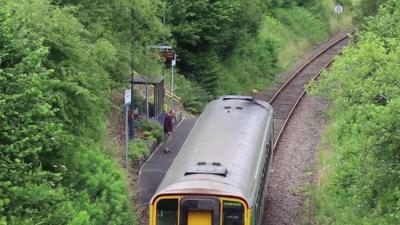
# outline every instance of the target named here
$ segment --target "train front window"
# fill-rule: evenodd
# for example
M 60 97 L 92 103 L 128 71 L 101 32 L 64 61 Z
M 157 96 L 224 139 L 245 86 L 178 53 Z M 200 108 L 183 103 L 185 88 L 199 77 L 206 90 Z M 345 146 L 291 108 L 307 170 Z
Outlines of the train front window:
M 244 225 L 244 208 L 242 204 L 238 202 L 230 201 L 223 201 L 223 225 Z
M 157 215 L 156 224 L 159 225 L 177 225 L 178 217 L 178 199 L 163 199 L 157 202 Z

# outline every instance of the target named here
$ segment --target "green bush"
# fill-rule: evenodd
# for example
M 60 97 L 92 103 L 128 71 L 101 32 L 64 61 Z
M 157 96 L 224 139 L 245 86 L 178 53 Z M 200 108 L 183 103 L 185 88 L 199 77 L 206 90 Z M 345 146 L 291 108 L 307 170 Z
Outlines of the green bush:
M 297 7 L 293 7 L 286 9 L 274 9 L 272 13 L 274 17 L 287 26 L 291 33 L 297 37 L 295 38 L 303 38 L 307 40 L 312 43 L 316 43 L 320 42 L 328 37 L 329 31 L 329 20 L 321 20 L 316 16 L 318 15 L 303 8 Z
M 139 139 L 137 139 L 132 142 L 129 143 L 129 158 L 132 160 L 140 160 L 146 158 L 150 155 L 150 151 L 146 141 Z
M 194 81 L 210 94 L 216 96 L 218 89 L 218 79 L 222 70 L 222 63 L 233 51 L 239 43 L 241 33 L 256 34 L 259 26 L 262 13 L 260 9 L 260 1 L 239 0 L 227 1 L 220 0 L 214 1 L 200 1 L 184 0 L 175 1 L 169 0 L 170 4 L 169 11 L 172 35 L 177 44 L 177 50 L 180 60 L 178 65 L 181 73 L 191 80 Z M 198 102 L 191 99 L 190 102 L 196 103 L 192 109 L 196 108 Z
M 233 94 L 248 94 L 253 89 L 263 89 L 275 79 L 275 74 L 292 65 L 304 52 L 315 44 L 321 42 L 327 38 L 330 32 L 329 20 L 329 16 L 325 17 L 318 10 L 326 10 L 326 6 L 318 2 L 307 2 L 308 8 L 299 7 L 294 4 L 287 5 L 283 8 L 274 8 L 270 9 L 268 14 L 261 18 L 261 25 L 257 36 L 247 34 L 238 32 L 238 43 L 232 52 L 222 63 L 222 67 L 215 72 L 218 78 L 217 95 Z
M 315 83 L 310 88 L 320 94 L 326 93 L 335 105 L 332 116 L 334 133 L 332 156 L 328 165 L 331 169 L 328 180 L 317 192 L 317 219 L 320 224 L 398 224 L 400 217 L 400 134 L 400 88 L 399 84 L 400 76 L 400 29 L 396 29 L 400 18 L 400 2 L 393 0 L 387 3 L 379 12 L 377 16 L 368 20 L 363 31 L 358 34 L 358 42 L 344 51 L 343 56 L 337 59 L 329 73 L 324 73 L 318 87 Z
M 176 90 L 175 88 L 175 90 L 177 95 L 182 98 L 182 101 L 185 108 L 188 112 L 196 114 L 199 114 L 207 103 L 211 100 L 211 96 L 202 88 L 194 82 L 190 82 L 189 80 L 185 79 L 185 77 L 179 74 L 178 73 L 175 77 Z
M 243 34 L 242 39 L 231 55 L 224 61 L 222 71 L 218 77 L 218 89 L 217 91 L 218 95 L 235 94 L 248 94 L 254 89 L 264 89 L 266 85 L 272 81 L 279 70 L 277 65 L 278 61 L 277 45 L 275 41 L 268 37 L 260 35 L 253 37 Z
M 101 143 L 105 133 L 105 114 L 108 104 L 105 92 L 110 84 L 106 70 L 103 66 L 99 57 L 113 53 L 113 48 L 104 41 L 99 45 L 89 42 L 88 32 L 73 14 L 73 8 L 61 8 L 51 4 L 49 0 L 26 1 L 20 0 L 2 2 L 0 10 L 0 149 L 0 221 L 9 225 L 40 224 L 134 224 L 136 219 L 129 202 L 128 185 L 126 176 L 106 153 Z
M 138 121 L 138 125 L 143 132 L 149 132 L 152 137 L 153 137 L 159 142 L 162 140 L 163 136 L 163 129 L 161 125 L 157 122 L 152 120 L 139 119 Z

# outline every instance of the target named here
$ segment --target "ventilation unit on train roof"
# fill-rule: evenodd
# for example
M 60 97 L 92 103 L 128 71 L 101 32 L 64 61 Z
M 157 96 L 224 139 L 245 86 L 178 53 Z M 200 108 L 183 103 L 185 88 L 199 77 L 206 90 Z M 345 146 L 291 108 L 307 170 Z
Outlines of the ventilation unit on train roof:
M 250 96 L 246 96 L 230 95 L 226 95 L 228 96 L 224 96 L 223 99 L 224 100 L 241 100 L 252 101 L 253 99 L 254 98 Z
M 209 163 L 203 162 L 198 162 L 196 165 L 189 167 L 185 173 L 185 176 L 197 174 L 203 174 L 216 175 L 225 177 L 228 175 L 228 171 L 226 167 L 221 164 L 222 163 L 216 162 Z
M 222 101 L 233 100 L 241 100 L 251 102 L 262 107 L 268 111 L 269 111 L 269 108 L 265 105 L 251 96 L 244 96 L 232 95 L 229 95 L 222 97 Z M 237 107 L 237 109 L 244 109 L 241 107 Z

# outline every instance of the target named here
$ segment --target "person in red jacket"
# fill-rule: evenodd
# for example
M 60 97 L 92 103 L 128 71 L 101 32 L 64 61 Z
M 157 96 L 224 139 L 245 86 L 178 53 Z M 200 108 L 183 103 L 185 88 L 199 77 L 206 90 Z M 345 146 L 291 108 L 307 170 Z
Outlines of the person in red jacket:
M 169 148 L 167 147 L 167 143 L 170 141 L 173 127 L 173 120 L 175 116 L 173 110 L 170 110 L 169 112 L 165 114 L 164 119 L 164 124 L 163 128 L 164 132 L 164 141 L 163 146 L 164 144 L 164 153 L 168 153 L 171 152 Z

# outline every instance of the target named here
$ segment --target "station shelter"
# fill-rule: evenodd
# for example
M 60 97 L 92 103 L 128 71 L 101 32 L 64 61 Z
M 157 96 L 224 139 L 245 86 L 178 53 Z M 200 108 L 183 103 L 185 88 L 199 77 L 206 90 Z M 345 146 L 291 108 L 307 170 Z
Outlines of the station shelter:
M 144 105 L 143 111 L 146 118 L 150 118 L 162 122 L 165 88 L 164 77 L 158 78 L 152 78 L 135 73 L 134 80 L 134 85 L 145 85 L 145 97 L 143 107 Z M 149 94 L 152 86 L 153 92 L 153 103 L 150 103 L 149 98 Z

